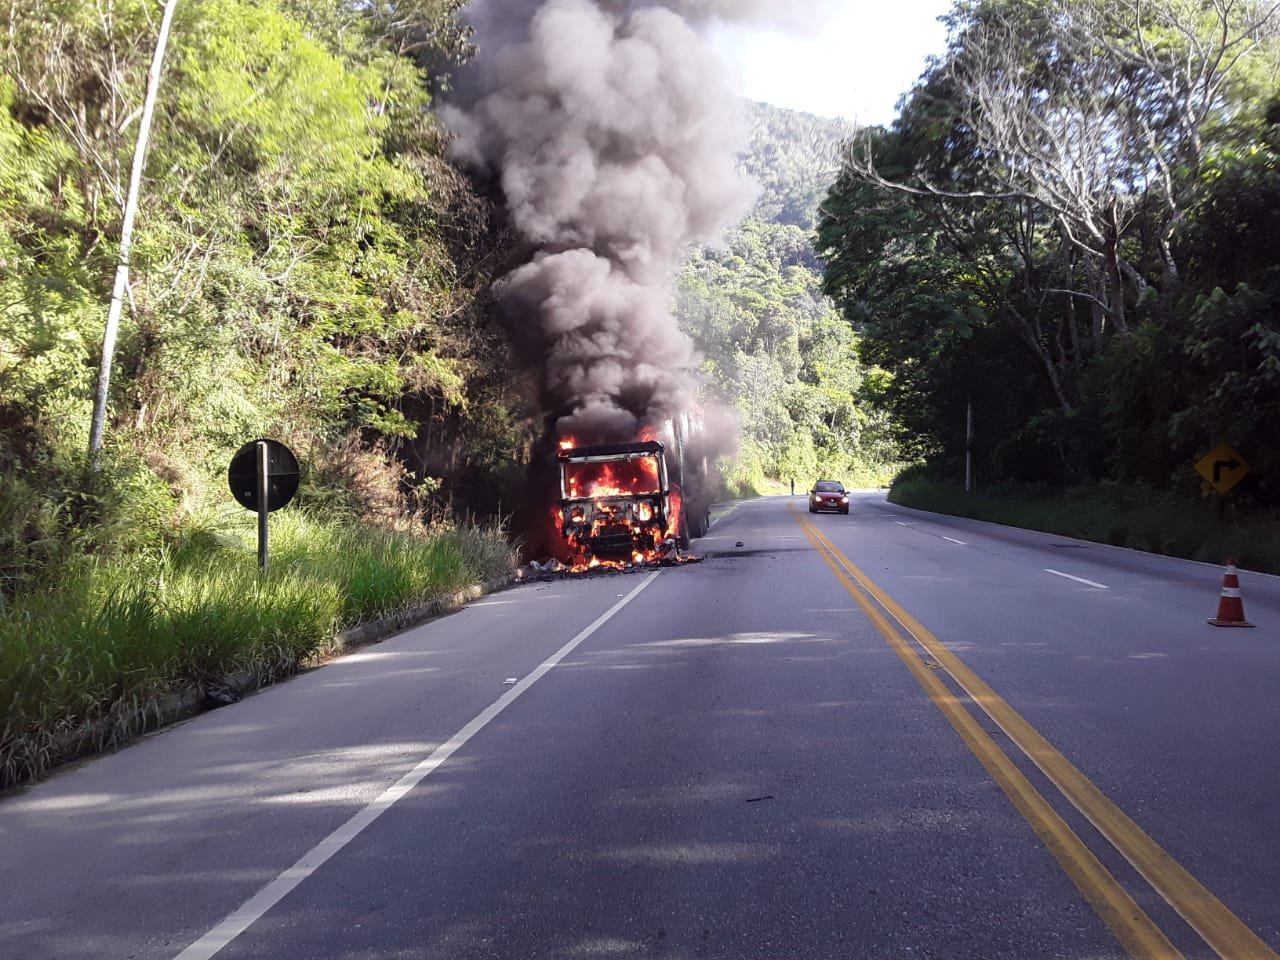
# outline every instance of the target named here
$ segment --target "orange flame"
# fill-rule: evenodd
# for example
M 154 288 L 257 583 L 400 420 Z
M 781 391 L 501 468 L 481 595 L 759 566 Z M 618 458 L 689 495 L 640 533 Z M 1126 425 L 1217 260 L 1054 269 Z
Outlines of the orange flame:
M 683 516 L 683 507 L 682 496 L 679 486 L 673 483 L 670 487 L 670 497 L 671 509 L 666 534 L 668 538 L 678 538 L 680 533 L 680 526 Z
M 571 463 L 565 465 L 566 495 L 575 498 L 622 496 L 641 494 L 652 494 L 660 492 L 658 465 L 654 458 L 646 457 L 635 460 L 599 463 Z
M 678 487 L 671 484 L 666 501 L 660 508 L 655 500 L 662 492 L 659 460 L 651 455 L 632 459 L 590 463 L 562 462 L 563 495 L 570 500 L 594 500 L 591 504 L 570 504 L 552 508 L 557 527 L 566 541 L 572 557 L 568 570 L 574 573 L 605 569 L 624 569 L 633 564 L 680 562 L 689 558 L 681 555 L 677 548 L 683 516 L 681 495 Z M 618 556 L 596 556 L 594 546 L 600 537 L 626 542 L 629 535 L 632 542 L 629 552 Z M 659 439 L 657 428 L 645 427 L 636 441 L 645 442 Z M 558 440 L 560 450 L 570 450 L 580 446 L 576 438 L 565 436 Z M 658 527 L 656 521 L 664 507 L 667 511 L 664 529 Z M 608 498 L 638 498 L 627 503 Z

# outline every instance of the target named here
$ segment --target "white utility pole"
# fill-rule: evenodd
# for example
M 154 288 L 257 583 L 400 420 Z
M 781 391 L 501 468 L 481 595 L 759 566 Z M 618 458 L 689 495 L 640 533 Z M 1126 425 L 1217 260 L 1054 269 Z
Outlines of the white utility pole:
M 974 429 L 974 417 L 972 399 L 967 402 L 965 457 L 966 466 L 965 485 L 966 492 L 973 492 L 972 446 Z
M 119 255 L 102 346 L 102 353 L 95 395 L 89 444 L 89 464 L 91 473 L 99 472 L 113 358 L 122 310 L 129 283 L 129 262 L 133 231 L 152 119 L 159 86 L 164 55 L 177 0 L 166 0 L 159 34 L 149 73 L 123 217 Z

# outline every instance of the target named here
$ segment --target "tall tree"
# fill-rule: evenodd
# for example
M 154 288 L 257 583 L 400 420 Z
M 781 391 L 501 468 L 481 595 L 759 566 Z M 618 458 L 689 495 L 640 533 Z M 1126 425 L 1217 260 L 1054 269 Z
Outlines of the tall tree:
M 1171 229 L 1195 193 L 1205 126 L 1229 109 L 1228 86 L 1254 49 L 1275 30 L 1277 5 L 1274 0 L 1203 4 L 1178 0 L 1131 0 L 1118 4 L 1096 0 L 1068 0 L 1051 4 L 1021 1 L 979 4 L 952 15 L 953 40 L 949 54 L 922 86 L 921 93 L 942 88 L 954 128 L 970 143 L 971 188 L 958 190 L 953 171 L 915 168 L 899 179 L 886 178 L 871 150 L 872 140 L 864 135 L 845 158 L 850 171 L 887 187 L 945 198 L 1030 203 L 1051 220 L 1074 267 L 1054 293 L 1074 298 L 1089 312 L 1095 338 L 1108 323 L 1121 334 L 1129 332 L 1128 308 L 1150 284 L 1152 267 L 1159 264 L 1168 280 L 1178 273 L 1168 242 Z M 1166 210 L 1160 230 L 1152 232 L 1151 211 Z M 1139 231 L 1138 210 L 1147 213 Z
M 1003 327 L 1033 360 L 1054 403 L 1048 408 L 1040 391 L 1009 390 L 1008 399 L 1024 403 L 1005 444 L 1037 444 L 1063 467 L 1056 476 L 1085 476 L 1102 468 L 1102 426 L 1134 436 L 1123 423 L 1138 381 L 1108 356 L 1154 357 L 1156 345 L 1169 362 L 1197 291 L 1188 288 L 1182 262 L 1202 264 L 1203 251 L 1180 240 L 1203 214 L 1222 161 L 1245 147 L 1256 152 L 1257 90 L 1277 69 L 1275 0 L 1208 3 L 1191 0 L 1060 0 L 988 0 L 955 8 L 949 53 L 926 72 L 889 131 L 862 131 L 851 145 L 819 223 L 820 251 L 827 260 L 827 287 L 865 338 L 865 348 L 897 374 L 898 404 L 931 397 L 943 369 L 987 370 L 980 351 L 1005 356 L 991 340 Z M 930 284 L 936 276 L 950 277 L 954 297 L 971 304 L 966 326 L 947 313 L 935 314 L 932 336 L 902 336 Z M 1168 411 L 1152 411 L 1160 428 L 1173 431 L 1178 420 Z M 1225 305 L 1190 315 L 1228 317 Z M 973 336 L 947 337 L 945 331 L 967 329 Z M 1245 314 L 1254 315 L 1260 304 L 1246 299 Z M 1142 345 L 1116 347 L 1140 333 Z M 1168 329 L 1158 337 L 1149 332 L 1155 323 Z

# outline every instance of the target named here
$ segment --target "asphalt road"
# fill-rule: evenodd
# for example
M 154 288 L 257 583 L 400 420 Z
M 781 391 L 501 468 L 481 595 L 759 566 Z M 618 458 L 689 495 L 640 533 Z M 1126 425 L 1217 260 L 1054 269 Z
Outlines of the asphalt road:
M 705 562 L 676 569 L 524 584 L 445 617 L 0 800 L 0 959 L 399 958 L 645 958 L 950 958 L 1273 957 L 1280 944 L 1280 750 L 1280 580 L 1242 573 L 1248 630 L 1213 629 L 1222 569 L 895 508 L 877 494 L 858 494 L 850 516 L 808 516 L 802 497 L 748 501 L 719 516 L 697 548 Z

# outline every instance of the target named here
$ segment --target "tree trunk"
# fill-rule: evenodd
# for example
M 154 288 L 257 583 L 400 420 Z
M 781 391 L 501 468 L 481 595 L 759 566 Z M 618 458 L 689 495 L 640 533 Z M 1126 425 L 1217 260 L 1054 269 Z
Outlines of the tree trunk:
M 1118 334 L 1125 335 L 1129 333 L 1125 305 L 1124 278 L 1119 256 L 1119 226 L 1117 213 L 1114 203 L 1107 208 L 1104 217 L 1104 249 L 1107 292 L 1107 302 L 1110 314 Z
M 1025 343 L 1040 362 L 1045 372 L 1050 388 L 1063 411 L 1070 412 L 1074 409 L 1064 389 L 1060 373 L 1052 358 L 1026 319 L 1013 309 L 1007 309 L 1006 322 Z
M 1084 257 L 1084 263 L 1090 307 L 1090 322 L 1091 350 L 1094 355 L 1100 354 L 1103 348 L 1103 337 L 1105 333 L 1107 313 L 1103 305 L 1105 301 L 1105 284 L 1094 257 Z

